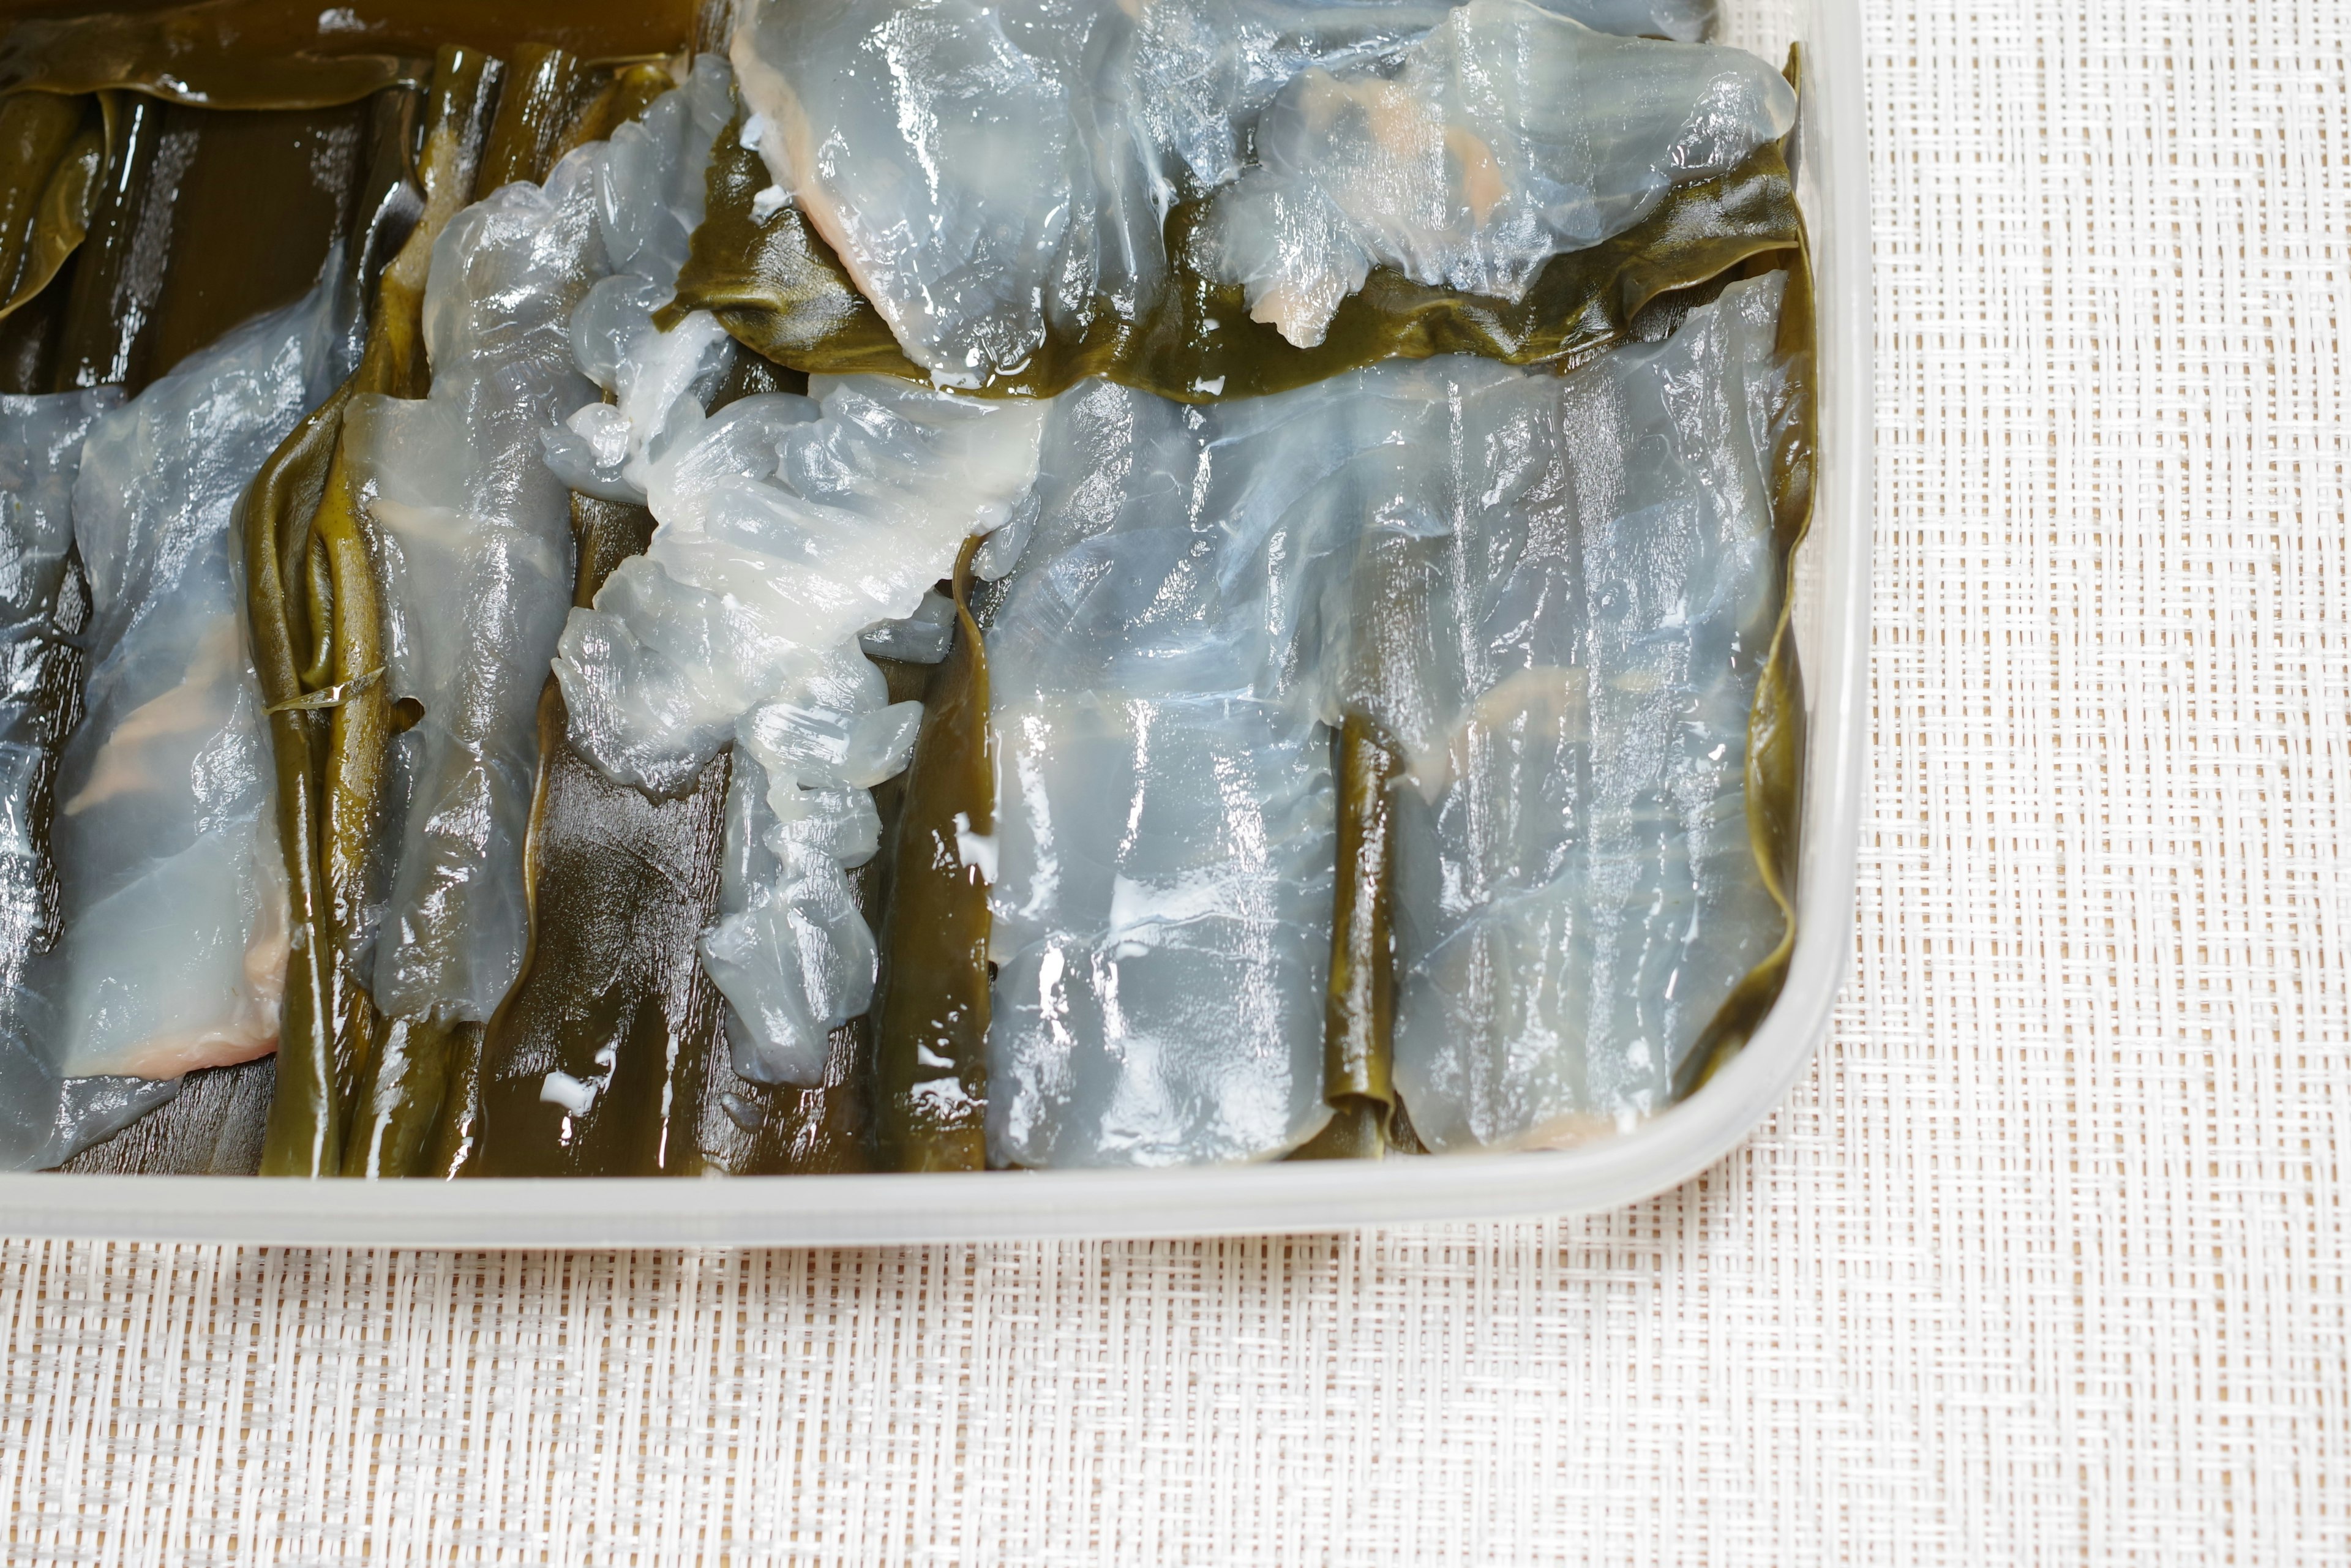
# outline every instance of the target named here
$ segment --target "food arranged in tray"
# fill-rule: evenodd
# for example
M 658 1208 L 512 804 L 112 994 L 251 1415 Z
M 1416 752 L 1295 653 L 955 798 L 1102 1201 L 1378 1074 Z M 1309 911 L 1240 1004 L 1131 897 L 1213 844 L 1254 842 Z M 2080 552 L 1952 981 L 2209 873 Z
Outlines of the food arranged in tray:
M 1170 1166 L 1550 1147 L 1607 1135 L 1667 1109 L 1740 1047 L 1776 998 L 1788 957 L 1801 720 L 1786 595 L 1811 495 L 1811 286 L 1786 151 L 1799 107 L 1787 73 L 1708 37 L 1709 0 L 749 0 L 730 8 L 379 1 L 298 22 L 256 0 L 16 21 L 0 54 L 0 1168 L 320 1176 L 721 1175 Z

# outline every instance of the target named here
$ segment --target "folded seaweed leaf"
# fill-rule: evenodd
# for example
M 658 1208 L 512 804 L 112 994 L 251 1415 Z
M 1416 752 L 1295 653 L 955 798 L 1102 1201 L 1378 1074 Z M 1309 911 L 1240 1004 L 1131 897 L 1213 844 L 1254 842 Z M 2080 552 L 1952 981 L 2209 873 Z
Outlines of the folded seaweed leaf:
M 266 1057 L 248 1062 L 189 1072 L 170 1102 L 55 1167 L 70 1174 L 155 1174 L 250 1176 L 258 1172 L 266 1113 L 274 1086 L 275 1057 Z M 122 1080 L 85 1080 L 89 1082 L 119 1082 Z
M 245 516 L 248 605 L 256 663 L 268 703 L 277 779 L 280 841 L 293 894 L 294 959 L 289 969 L 275 1090 L 261 1167 L 265 1174 L 329 1175 L 345 1165 L 344 1131 L 365 1058 L 374 1050 L 375 1015 L 357 967 L 361 923 L 367 907 L 392 711 L 382 685 L 382 613 L 366 539 L 357 515 L 341 431 L 350 399 L 366 392 L 416 398 L 428 382 L 421 319 L 426 274 L 436 236 L 470 193 L 483 131 L 498 78 L 496 62 L 474 51 L 448 48 L 438 58 L 416 177 L 415 221 L 381 276 L 359 364 L 335 394 L 308 417 L 255 479 Z
M 490 1039 L 507 1019 L 534 1016 L 518 993 L 532 960 L 528 910 L 536 906 L 537 845 L 519 821 L 467 848 L 475 807 L 503 821 L 501 779 L 514 764 L 538 771 L 532 800 L 541 801 L 551 785 L 547 745 L 562 737 L 562 713 L 549 711 L 542 692 L 534 745 L 508 748 L 478 717 L 445 716 L 407 764 L 437 790 L 434 818 L 407 824 L 385 920 L 398 919 L 404 950 L 378 958 L 376 1004 L 387 1017 L 344 1163 L 347 1175 L 456 1174 L 472 1165 L 496 1076 Z M 474 184 L 477 193 L 546 181 L 559 156 L 591 130 L 599 138 L 674 85 L 660 68 L 590 69 L 559 50 L 526 49 L 503 93 Z M 572 506 L 571 525 L 588 578 L 598 579 L 616 539 L 642 548 L 637 523 L 610 508 Z M 464 568 L 498 596 L 501 615 L 540 616 L 537 590 L 522 590 L 507 569 L 487 565 L 511 540 Z M 445 691 L 426 704 L 505 703 L 517 670 L 509 659 L 494 672 L 471 668 L 463 694 Z M 563 242 L 588 246 L 576 259 L 589 273 L 547 269 L 552 256 L 528 263 L 541 289 L 582 287 L 604 252 L 586 232 Z M 509 948 L 496 891 L 465 892 L 478 882 L 491 891 L 508 874 L 507 852 L 524 892 Z M 597 168 L 579 170 L 545 220 L 568 226 L 574 205 L 601 176 Z M 570 374 L 538 365 L 512 382 L 517 396 L 548 396 Z M 485 197 L 503 213 L 476 236 L 483 244 L 496 225 L 525 221 L 511 192 Z M 418 570 L 414 550 L 440 549 L 428 537 L 402 534 L 409 573 Z M 540 500 L 512 497 L 507 524 L 539 515 Z M 479 454 L 481 463 L 536 465 L 536 445 L 527 453 Z M 377 454 L 406 473 L 421 454 Z M 546 330 L 539 307 L 530 307 L 531 331 Z M 371 440 L 380 446 L 391 431 L 370 423 Z M 515 964 L 513 985 L 498 969 Z M 504 354 L 485 341 L 481 352 Z
M 103 117 L 96 98 L 21 93 L 0 98 L 0 393 L 25 395 L 48 392 L 55 375 L 55 354 L 72 261 L 94 214 L 106 152 Z
M 475 189 L 484 194 L 517 179 L 541 183 L 564 154 L 587 142 L 608 139 L 620 125 L 639 119 L 654 99 L 676 86 L 666 62 L 642 61 L 612 67 L 597 66 L 563 48 L 535 43 L 519 47 L 502 90 Z
M 1401 1108 L 1393 1080 L 1395 993 L 1395 910 L 1396 863 L 1395 790 L 1407 769 L 1400 739 L 1360 695 L 1368 693 L 1384 698 L 1409 687 L 1416 671 L 1440 655 L 1428 644 L 1439 632 L 1431 617 L 1429 540 L 1374 528 L 1359 543 L 1345 636 L 1353 666 L 1342 689 L 1351 697 L 1333 740 L 1340 828 L 1331 969 L 1325 1012 L 1325 1098 L 1333 1109 L 1332 1121 L 1294 1158 L 1379 1157 L 1387 1152 Z
M 610 779 L 573 747 L 559 687 L 550 679 L 541 699 L 542 760 L 526 863 L 533 933 L 522 976 L 471 1060 L 459 1066 L 427 1168 L 433 1174 L 795 1174 L 872 1169 L 872 1030 L 864 1017 L 832 1030 L 821 1082 L 811 1087 L 752 1082 L 733 1071 L 726 1040 L 726 1003 L 703 967 L 697 941 L 717 917 L 731 754 L 721 754 L 674 797 L 656 798 Z M 655 524 L 644 508 L 574 496 L 580 605 L 589 605 L 616 566 L 645 550 Z M 711 398 L 712 413 L 745 396 L 801 388 L 798 377 L 739 350 L 726 379 Z M 929 668 L 881 660 L 892 702 L 919 697 Z M 860 908 L 871 921 L 881 908 L 882 856 L 852 876 Z M 886 836 L 903 781 L 893 779 L 872 792 Z M 591 996 L 580 996 L 579 976 L 601 977 Z
M 881 968 L 872 1013 L 875 1048 L 877 1135 L 883 1164 L 898 1170 L 975 1170 L 986 1167 L 987 1040 L 989 1004 L 987 873 L 972 850 L 995 832 L 995 791 L 986 652 L 970 608 L 973 562 L 981 541 L 974 538 L 962 550 L 952 579 L 956 628 L 949 652 L 925 685 L 922 725 L 906 774 L 891 848 L 881 931 Z
M 1395 863 L 1394 813 L 1390 791 L 1405 768 L 1402 757 L 1376 721 L 1360 713 L 1348 713 L 1334 737 L 1338 799 L 1338 855 L 1331 967 L 1325 1014 L 1324 1098 L 1334 1113 L 1322 1132 L 1290 1158 L 1379 1157 L 1385 1152 L 1396 1100 L 1392 1078 L 1395 967 L 1392 930 Z
M 531 944 L 521 977 L 485 1030 L 475 1061 L 460 1064 L 429 1168 L 436 1176 L 695 1174 L 705 1167 L 697 1130 L 705 1078 L 723 1024 L 724 1003 L 701 969 L 695 941 L 716 910 L 728 758 L 716 758 L 681 797 L 658 800 L 611 781 L 567 744 L 568 718 L 559 690 L 550 679 L 541 699 L 541 763 L 526 873 L 531 913 Z M 575 497 L 585 599 L 590 570 L 642 550 L 653 519 L 640 508 Z
M 582 98 L 579 99 L 571 121 L 553 145 L 549 154 L 549 164 L 586 142 L 609 139 L 619 126 L 641 119 L 653 102 L 676 85 L 668 61 L 640 61 L 622 65 L 607 72 L 599 68 L 582 78 Z
M 57 390 L 120 383 L 131 394 L 244 320 L 301 298 L 316 282 L 331 252 L 349 237 L 374 140 L 368 103 L 248 113 L 196 109 L 132 94 L 102 94 L 109 123 L 107 162 L 81 253 L 75 263 L 56 376 Z
M 1264 394 L 1301 386 L 1381 359 L 1468 352 L 1517 363 L 1574 362 L 1625 339 L 1629 322 L 1653 299 L 1796 243 L 1798 218 L 1783 146 L 1767 143 L 1728 174 L 1679 186 L 1641 224 L 1595 246 L 1552 258 L 1517 303 L 1423 285 L 1382 267 L 1340 306 L 1322 343 L 1301 349 L 1250 317 L 1239 286 L 1213 283 L 1196 261 L 1203 203 L 1178 204 L 1165 220 L 1173 277 L 1139 319 L 1125 319 L 1107 298 L 1076 329 L 1054 331 L 1019 374 L 998 376 L 978 390 L 988 395 L 1052 395 L 1092 375 L 1186 402 Z M 873 372 L 921 376 L 822 237 L 790 201 L 769 213 L 760 198 L 771 182 L 758 153 L 743 148 L 739 125 L 721 134 L 709 169 L 707 211 L 672 304 L 655 319 L 667 327 L 695 309 L 709 309 L 739 341 L 781 364 L 811 373 Z
M 539 708 L 541 751 L 525 870 L 531 936 L 521 976 L 466 1059 L 459 1061 L 426 1172 L 434 1175 L 692 1175 L 704 1169 L 716 1137 L 720 1168 L 741 1169 L 751 1158 L 740 1133 L 776 1119 L 759 1087 L 742 1083 L 724 1070 L 724 1001 L 702 968 L 696 940 L 716 915 L 729 763 L 716 758 L 679 797 L 657 800 L 607 778 L 571 746 L 562 691 L 550 676 Z M 575 604 L 588 605 L 619 563 L 645 550 L 655 524 L 646 509 L 574 494 L 573 515 L 579 562 Z M 713 400 L 716 405 L 777 387 L 770 369 L 740 352 L 736 374 Z M 589 974 L 599 982 L 583 996 L 579 979 Z M 720 1094 L 736 1103 L 715 1119 Z
M 716 758 L 670 798 L 654 800 L 610 780 L 569 745 L 570 715 L 551 678 L 539 693 L 537 767 L 524 854 L 525 947 L 517 980 L 456 1065 L 426 1167 L 433 1175 L 695 1173 L 705 1165 L 697 1134 L 724 1003 L 701 970 L 695 940 L 716 912 L 728 765 Z M 663 214 L 679 188 L 699 194 L 701 134 L 684 135 L 697 112 L 692 88 L 646 120 L 644 133 L 615 144 L 601 197 L 614 267 L 674 267 L 685 230 Z M 643 507 L 573 494 L 574 603 L 586 606 L 616 567 L 645 549 L 655 525 Z M 675 83 L 664 75 L 622 72 L 587 100 L 583 120 L 640 115 Z M 719 340 L 736 362 L 713 396 L 718 404 L 777 389 L 779 371 Z M 593 974 L 599 982 L 583 997 L 579 977 Z
M 132 249 L 143 207 L 156 183 L 153 168 L 162 130 L 163 104 L 134 95 L 99 94 L 105 119 L 106 160 L 85 240 L 72 271 L 70 291 L 61 311 L 57 341 L 52 352 L 54 391 L 129 383 L 133 356 L 142 329 L 154 311 L 161 283 L 160 268 L 133 269 Z M 157 193 L 166 203 L 176 199 L 176 184 Z
M 1693 1093 L 1742 1050 L 1784 988 L 1798 930 L 1794 889 L 1802 811 L 1805 724 L 1802 674 L 1792 627 L 1796 558 L 1813 522 L 1817 449 L 1817 313 L 1809 236 L 1800 219 L 1794 256 L 1756 258 L 1738 270 L 1747 277 L 1781 266 L 1788 272 L 1780 307 L 1776 354 L 1784 368 L 1776 405 L 1768 411 L 1771 445 L 1767 476 L 1776 559 L 1782 572 L 1779 613 L 1750 719 L 1746 777 L 1750 836 L 1764 887 L 1784 915 L 1782 940 L 1739 984 L 1687 1054 L 1671 1086 L 1677 1101 Z M 1804 50 L 1792 46 L 1783 73 L 1801 90 Z
M 0 99 L 0 318 L 15 313 L 49 286 L 83 241 L 93 212 L 106 152 L 102 120 L 93 98 L 19 93 Z
M 201 0 L 172 7 L 20 20 L 0 38 L 0 92 L 26 89 L 70 94 L 114 88 L 214 109 L 318 108 L 360 101 L 389 86 L 423 86 L 437 49 L 452 45 L 513 58 L 530 44 L 555 48 L 593 64 L 673 54 L 687 46 L 697 29 L 696 0 L 549 0 L 484 6 L 474 0 L 371 0 L 324 8 L 286 5 L 275 0 Z
M 73 269 L 70 257 L 59 276 L 19 308 L 0 318 L 0 393 L 17 395 L 39 394 L 49 391 L 55 383 L 57 354 Z
M 1697 1091 L 1745 1046 L 1784 988 L 1797 932 L 1793 891 L 1802 816 L 1805 715 L 1801 672 L 1792 625 L 1795 556 L 1812 523 L 1816 452 L 1814 388 L 1817 319 L 1808 246 L 1790 267 L 1781 307 L 1777 353 L 1785 369 L 1779 403 L 1768 413 L 1772 437 L 1768 475 L 1776 559 L 1782 574 L 1779 614 L 1750 719 L 1746 777 L 1750 836 L 1765 888 L 1784 916 L 1783 937 L 1771 952 L 1741 980 L 1686 1058 L 1672 1087 L 1677 1101 Z

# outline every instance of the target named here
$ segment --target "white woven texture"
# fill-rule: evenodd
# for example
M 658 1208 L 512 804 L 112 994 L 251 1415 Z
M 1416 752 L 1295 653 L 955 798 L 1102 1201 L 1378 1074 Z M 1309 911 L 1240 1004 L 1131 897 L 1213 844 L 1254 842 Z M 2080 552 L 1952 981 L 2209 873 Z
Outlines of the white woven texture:
M 2351 673 L 2342 341 L 2351 140 L 2345 5 L 2323 0 L 1880 0 L 1869 16 L 1878 344 L 1874 795 L 1864 850 L 1855 977 L 1812 1078 L 1742 1152 L 1698 1184 L 1628 1212 L 1571 1222 L 1254 1241 L 749 1255 L 379 1256 L 19 1243 L 0 1247 L 0 1528 L 10 1563 L 2314 1563 L 2351 1560 L 2345 1189 Z

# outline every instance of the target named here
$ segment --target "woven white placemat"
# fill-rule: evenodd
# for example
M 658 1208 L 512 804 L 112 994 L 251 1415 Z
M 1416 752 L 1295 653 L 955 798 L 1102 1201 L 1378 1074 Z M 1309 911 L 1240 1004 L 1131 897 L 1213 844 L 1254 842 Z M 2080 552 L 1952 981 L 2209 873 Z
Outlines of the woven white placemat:
M 1575 1222 L 1258 1241 L 754 1255 L 380 1256 L 18 1243 L 0 1247 L 0 1511 L 9 1563 L 1232 1563 L 2341 1562 L 2351 1556 L 2345 1187 L 2339 1146 L 2350 1112 L 2351 556 L 2346 556 L 2344 324 L 2351 199 L 2346 6 L 2315 0 L 1877 0 L 1870 17 L 1879 349 L 1875 781 L 1853 985 L 1814 1074 L 1748 1148 L 1699 1183 L 1628 1212 Z

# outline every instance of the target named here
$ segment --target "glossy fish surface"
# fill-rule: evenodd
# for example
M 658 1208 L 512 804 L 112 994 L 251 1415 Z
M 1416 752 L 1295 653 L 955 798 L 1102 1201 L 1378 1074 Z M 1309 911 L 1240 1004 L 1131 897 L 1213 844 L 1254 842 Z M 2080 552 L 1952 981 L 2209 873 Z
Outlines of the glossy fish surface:
M 84 716 L 63 750 L 53 841 L 60 882 L 62 935 L 41 976 L 57 1021 L 53 1040 L 60 1072 L 173 1079 L 194 1068 L 244 1061 L 275 1049 L 287 921 L 269 816 L 272 793 L 258 691 L 245 650 L 243 607 L 232 564 L 231 515 L 261 461 L 332 382 L 335 337 L 330 284 L 300 305 L 257 319 L 195 355 L 94 426 L 85 443 L 74 498 L 75 535 L 90 589 L 89 668 Z
M 48 848 L 57 753 L 78 705 L 84 661 L 70 641 L 88 608 L 71 566 L 71 499 L 84 438 L 96 419 L 122 401 L 118 388 L 43 396 L 0 396 L 0 1168 L 36 1168 L 57 1163 L 79 1143 L 104 1133 L 109 1119 L 155 1097 L 159 1088 L 137 1080 L 102 1079 L 68 1088 L 48 1047 L 54 1022 L 45 995 L 32 984 L 37 963 L 59 936 L 59 884 Z M 69 1100 L 104 1099 L 110 1105 L 68 1104 Z
M 1374 534 L 1366 553 L 1426 605 L 1425 642 L 1349 697 L 1397 737 L 1406 770 L 1397 790 L 1395 1079 L 1418 1134 L 1434 1150 L 1546 1144 L 1612 1129 L 1669 1104 L 1677 1071 L 1733 991 L 1781 943 L 1785 919 L 1764 880 L 1750 818 L 1748 733 L 1779 612 L 1771 472 L 1787 370 L 1776 349 L 1784 274 L 1734 284 L 1664 342 L 1627 347 L 1556 382 L 1458 385 L 1451 394 L 1450 473 L 1440 468 L 1418 525 Z
M 1341 301 L 1362 287 L 1374 267 L 1390 267 L 1414 281 L 1508 299 L 1520 298 L 1552 256 L 1589 246 L 1640 222 L 1675 184 L 1729 172 L 1758 147 L 1787 134 L 1796 101 L 1789 84 L 1760 57 L 1735 48 L 1611 37 L 1524 0 L 1471 0 L 1390 64 L 1308 68 L 1288 83 L 1257 123 L 1256 164 L 1212 199 L 1207 224 L 1211 276 L 1242 286 L 1251 316 L 1302 347 L 1321 342 Z
M 1322 1028 L 1336 841 L 1328 740 L 1299 677 L 1315 653 L 1304 598 L 1346 518 L 1325 502 L 1353 449 L 1343 401 L 1323 388 L 1199 411 L 1106 383 L 1089 383 L 1059 400 L 1034 533 L 990 620 L 987 640 L 998 784 L 990 872 L 996 981 L 988 1040 L 988 1136 L 991 1163 L 1036 1166 L 1221 1163 L 1276 1156 L 1311 1137 L 1327 1114 L 1321 1088 Z
M 1301 73 L 1384 78 L 1450 25 L 1447 6 L 1426 0 L 1314 5 L 1252 0 L 1159 0 L 1140 7 L 1097 0 L 1019 0 L 998 6 L 948 0 L 905 5 L 862 0 L 802 5 L 767 0 L 747 13 L 731 49 L 749 117 L 741 136 L 767 162 L 768 210 L 793 202 L 916 367 L 939 383 L 976 387 L 1024 374 L 1056 341 L 1131 332 L 1158 312 L 1185 260 L 1168 225 L 1172 211 L 1241 179 L 1278 140 L 1280 101 Z M 1531 15 L 1584 34 L 1579 22 L 1694 36 L 1698 23 L 1670 0 L 1667 17 L 1623 0 L 1565 0 Z M 1578 125 L 1595 133 L 1623 104 L 1613 96 Z M 1580 85 L 1539 76 L 1527 95 Z M 1301 326 L 1294 341 L 1318 343 L 1322 332 Z

